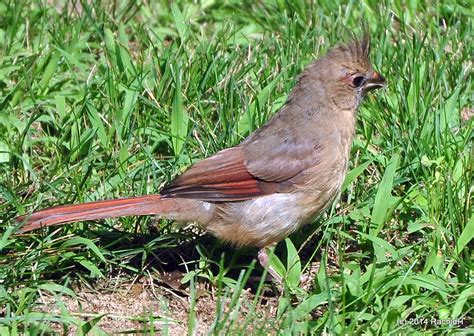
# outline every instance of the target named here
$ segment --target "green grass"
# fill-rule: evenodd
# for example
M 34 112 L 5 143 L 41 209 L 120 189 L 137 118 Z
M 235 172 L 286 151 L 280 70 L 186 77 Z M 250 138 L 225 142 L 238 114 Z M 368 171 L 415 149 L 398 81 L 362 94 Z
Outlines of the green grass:
M 472 5 L 467 1 L 407 2 L 391 1 L 278 1 L 258 2 L 222 1 L 182 2 L 175 6 L 160 1 L 81 5 L 48 5 L 46 1 L 25 0 L 0 2 L 0 292 L 0 334 L 48 333 L 54 321 L 64 331 L 73 324 L 82 333 L 101 334 L 100 315 L 74 314 L 61 305 L 61 297 L 75 297 L 78 284 L 90 287 L 121 272 L 131 283 L 136 276 L 148 276 L 159 286 L 160 261 L 167 250 L 176 250 L 175 263 L 181 262 L 178 244 L 191 241 L 186 274 L 182 280 L 188 288 L 188 321 L 180 321 L 191 333 L 198 328 L 199 283 L 212 292 L 216 313 L 207 330 L 211 333 L 254 333 L 404 334 L 473 332 L 473 255 L 474 217 L 472 209 L 473 175 L 473 121 L 460 118 L 461 112 L 473 108 L 472 65 Z M 193 162 L 238 143 L 280 108 L 304 66 L 339 42 L 362 32 L 365 24 L 372 33 L 374 66 L 386 77 L 388 88 L 369 97 L 360 110 L 348 177 L 340 200 L 322 218 L 278 246 L 273 263 L 286 274 L 286 288 L 274 303 L 275 314 L 262 318 L 260 304 L 268 298 L 263 282 L 252 285 L 255 296 L 242 295 L 251 277 L 262 273 L 251 261 L 256 251 L 237 251 L 189 230 L 180 230 L 165 220 L 157 233 L 150 218 L 128 218 L 70 225 L 23 236 L 14 236 L 13 217 L 52 205 L 154 193 Z M 151 312 L 140 316 L 144 331 L 162 333 L 172 326 L 167 317 Z M 37 304 L 46 292 L 56 297 L 56 312 L 39 313 Z M 299 286 L 299 276 L 315 263 L 320 265 L 310 289 Z M 431 320 L 462 319 L 463 326 L 433 324 Z

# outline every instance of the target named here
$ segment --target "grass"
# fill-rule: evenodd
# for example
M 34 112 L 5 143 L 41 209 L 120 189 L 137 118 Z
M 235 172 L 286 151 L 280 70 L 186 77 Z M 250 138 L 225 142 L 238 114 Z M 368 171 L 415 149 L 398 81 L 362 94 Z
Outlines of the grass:
M 460 117 L 472 110 L 472 7 L 468 1 L 406 2 L 392 1 L 272 1 L 264 2 L 216 1 L 168 3 L 164 1 L 148 2 L 70 3 L 25 0 L 0 2 L 0 286 L 0 332 L 5 334 L 65 332 L 74 326 L 79 334 L 126 331 L 173 334 L 180 332 L 252 334 L 431 334 L 472 333 L 474 216 L 472 211 L 473 151 L 473 121 Z M 154 193 L 191 163 L 237 143 L 262 124 L 282 105 L 304 66 L 355 31 L 360 34 L 365 24 L 372 33 L 374 66 L 387 78 L 388 88 L 369 97 L 360 110 L 348 176 L 340 199 L 323 217 L 278 246 L 273 263 L 286 277 L 285 291 L 277 295 L 262 279 L 262 270 L 254 265 L 255 250 L 234 250 L 194 230 L 177 228 L 169 222 L 160 222 L 158 232 L 151 218 L 128 218 L 70 225 L 22 236 L 14 236 L 13 217 L 48 206 L 101 199 Z M 100 322 L 120 313 L 112 309 L 106 312 L 71 310 L 67 302 L 76 302 L 86 288 L 96 291 L 97 299 L 110 290 L 113 278 L 129 289 L 141 278 L 152 288 L 174 294 L 159 294 L 156 310 L 120 316 L 122 320 L 135 321 L 134 327 L 108 327 Z M 163 272 L 180 272 L 183 285 L 175 288 L 160 277 Z M 183 319 L 170 303 L 177 294 L 186 304 Z M 312 286 L 301 286 L 298 280 L 303 273 L 312 275 Z M 214 308 L 203 323 L 204 308 Z M 462 321 L 461 325 L 440 322 L 444 320 Z M 53 298 L 49 306 L 40 305 L 46 298 Z

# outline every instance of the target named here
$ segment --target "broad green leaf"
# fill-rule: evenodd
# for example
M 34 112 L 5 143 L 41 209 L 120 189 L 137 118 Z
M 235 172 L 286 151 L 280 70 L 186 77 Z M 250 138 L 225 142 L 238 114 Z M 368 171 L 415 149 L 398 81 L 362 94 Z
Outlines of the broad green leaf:
M 287 312 L 287 308 L 291 305 L 291 301 L 286 297 L 282 296 L 278 301 L 277 316 L 278 320 L 279 319 Z
M 132 113 L 133 113 L 138 96 L 138 92 L 134 90 L 125 89 L 125 95 L 123 107 L 120 113 L 115 114 L 115 120 L 116 124 L 115 124 L 119 138 L 122 139 L 125 135 L 129 128 L 129 123 Z
M 324 293 L 316 294 L 312 295 L 297 306 L 294 310 L 292 316 L 295 320 L 299 320 L 308 318 L 308 316 L 314 309 L 320 305 L 328 303 L 329 298 L 327 293 L 325 291 Z
M 62 95 L 55 94 L 54 97 L 56 108 L 56 110 L 62 121 L 66 116 L 66 104 L 65 97 Z
M 58 47 L 59 46 L 54 46 L 56 49 L 70 66 L 74 66 L 77 70 L 77 72 L 84 72 L 88 71 L 88 65 L 84 63 L 81 62 L 77 57 L 77 53 L 71 53 Z M 85 41 L 86 40 L 88 38 L 84 37 Z
M 396 170 L 398 166 L 399 156 L 398 154 L 394 154 L 387 166 L 383 177 L 379 185 L 377 193 L 375 198 L 374 205 L 371 218 L 371 222 L 377 226 L 373 233 L 376 237 L 381 229 L 386 218 L 387 212 L 391 205 L 391 194 L 393 186 L 393 182 Z
M 446 131 L 453 127 L 459 125 L 459 111 L 457 107 L 459 100 L 460 87 L 458 87 L 446 102 L 445 106 L 440 112 L 441 114 L 440 127 L 442 131 Z
M 454 319 L 458 318 L 461 315 L 463 311 L 463 307 L 464 307 L 468 299 L 474 299 L 474 286 L 471 282 L 471 284 L 469 284 L 465 290 L 463 290 L 456 300 L 456 301 L 452 310 L 451 318 Z
M 89 260 L 81 256 L 79 256 L 75 258 L 82 266 L 89 270 L 91 276 L 94 277 L 103 278 L 105 277 L 101 270 L 93 263 Z
M 437 249 L 432 247 L 426 259 L 424 266 L 423 272 L 424 274 L 428 274 L 431 269 L 436 266 L 439 262 L 439 257 Z
M 423 222 L 413 222 L 408 224 L 407 231 L 405 231 L 409 234 L 419 231 L 426 228 L 433 228 L 433 225 L 429 223 Z
M 75 292 L 68 288 L 64 286 L 52 283 L 45 283 L 47 284 L 42 284 L 38 285 L 38 289 L 40 289 L 51 292 L 52 293 L 59 293 L 68 295 L 72 297 L 76 297 L 76 296 Z
M 283 278 L 285 277 L 286 271 L 285 267 L 278 257 L 274 254 L 274 248 L 267 248 L 267 252 L 269 260 L 269 265 Z
M 66 247 L 78 245 L 83 245 L 85 246 L 93 252 L 98 257 L 104 262 L 106 262 L 105 258 L 98 248 L 95 243 L 88 239 L 81 237 L 76 237 L 67 241 L 62 244 L 62 247 L 66 248 Z
M 105 45 L 108 52 L 108 55 L 111 59 L 111 63 L 116 66 L 117 66 L 117 62 L 115 52 L 115 37 L 113 32 L 108 28 L 107 27 L 104 31 L 105 33 L 104 38 Z
M 410 84 L 410 86 L 407 97 L 408 109 L 408 114 L 411 115 L 416 115 L 417 100 L 416 86 L 416 82 L 414 81 L 413 80 Z
M 393 259 L 397 259 L 398 258 L 398 254 L 394 247 L 388 242 L 383 239 L 378 237 L 371 234 L 366 234 L 362 232 L 358 231 L 357 231 L 359 235 L 369 240 L 373 243 L 376 256 L 379 261 L 384 261 L 388 258 L 386 258 L 386 253 L 389 253 Z
M 46 67 L 42 74 L 42 77 L 40 82 L 39 85 L 42 90 L 42 91 L 47 92 L 47 88 L 49 85 L 50 81 L 57 69 L 60 58 L 60 53 L 56 51 L 52 51 L 54 52 L 51 52 L 51 56 L 47 66 Z
M 390 303 L 390 307 L 397 308 L 404 308 L 404 305 L 406 302 L 415 298 L 415 295 L 402 295 L 395 297 Z
M 181 282 L 183 284 L 185 284 L 191 281 L 192 278 L 196 276 L 196 271 L 192 270 L 190 271 L 189 271 L 182 277 Z
M 92 127 L 95 131 L 99 140 L 99 141 L 103 147 L 106 147 L 107 145 L 108 140 L 106 130 L 103 123 L 101 118 L 96 108 L 90 103 L 86 103 L 86 106 L 90 123 L 91 123 Z
M 129 158 L 130 155 L 129 154 L 128 147 L 125 145 L 121 147 L 119 151 L 119 172 L 124 179 L 126 175 L 127 162 Z
M 106 314 L 101 314 L 99 315 L 94 317 L 88 320 L 80 326 L 80 335 L 86 335 L 90 333 L 90 334 L 95 336 L 98 335 L 109 335 L 103 331 L 99 328 L 96 324 L 105 317 L 108 315 Z
M 6 143 L 0 141 L 0 163 L 5 162 L 9 162 L 10 158 L 10 151 Z
M 119 27 L 118 35 L 119 43 L 116 42 L 116 47 L 117 61 L 119 65 L 122 69 L 120 70 L 125 72 L 125 74 L 133 74 L 133 67 L 129 52 L 127 48 L 128 46 L 129 36 L 127 36 L 126 29 L 122 23 Z
M 178 6 L 174 3 L 172 3 L 171 6 L 172 15 L 181 40 L 181 43 L 183 43 L 187 40 L 188 32 L 188 26 L 185 21 L 184 17 L 181 12 Z
M 9 239 L 11 236 L 11 235 L 15 229 L 15 227 L 14 226 L 10 226 L 2 233 L 0 241 L 0 252 L 12 243 L 14 242 L 13 240 Z
M 287 249 L 287 275 L 286 279 L 290 288 L 297 288 L 300 282 L 301 272 L 301 262 L 298 253 L 291 240 L 288 237 L 285 241 Z
M 415 275 L 404 277 L 401 276 L 391 280 L 384 284 L 384 289 L 398 287 L 401 285 L 405 286 L 409 285 L 413 285 L 437 292 L 444 297 L 449 292 L 445 282 L 432 275 L 428 274 L 418 274 L 420 275 Z
M 458 239 L 456 245 L 456 253 L 460 255 L 461 252 L 474 237 L 474 216 L 472 216 Z
M 343 273 L 344 275 L 344 280 L 345 284 L 352 295 L 356 297 L 360 295 L 362 291 L 363 285 L 361 282 L 362 278 L 361 277 L 361 272 L 360 265 L 348 265 L 348 269 Z
M 360 174 L 366 170 L 369 165 L 373 162 L 373 160 L 369 160 L 348 172 L 342 185 L 341 192 L 344 192 L 347 188 Z

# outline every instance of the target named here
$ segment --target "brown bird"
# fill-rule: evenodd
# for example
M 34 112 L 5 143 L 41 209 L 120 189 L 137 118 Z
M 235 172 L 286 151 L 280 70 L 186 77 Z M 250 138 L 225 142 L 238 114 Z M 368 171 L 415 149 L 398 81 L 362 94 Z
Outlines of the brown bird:
M 238 246 L 250 245 L 260 248 L 259 259 L 265 268 L 268 262 L 265 247 L 278 242 L 314 218 L 330 205 L 340 190 L 346 171 L 352 139 L 355 129 L 356 112 L 362 99 L 367 92 L 384 86 L 385 82 L 382 76 L 372 69 L 369 59 L 370 41 L 367 33 L 362 39 L 339 45 L 307 67 L 300 76 L 286 103 L 276 115 L 237 146 L 220 151 L 214 155 L 195 164 L 162 190 L 161 194 L 54 207 L 16 218 L 22 225 L 19 231 L 26 232 L 43 227 L 73 222 L 136 215 L 154 215 L 178 221 L 195 222 L 208 232 L 225 241 Z M 269 272 L 278 280 L 278 275 L 270 267 Z

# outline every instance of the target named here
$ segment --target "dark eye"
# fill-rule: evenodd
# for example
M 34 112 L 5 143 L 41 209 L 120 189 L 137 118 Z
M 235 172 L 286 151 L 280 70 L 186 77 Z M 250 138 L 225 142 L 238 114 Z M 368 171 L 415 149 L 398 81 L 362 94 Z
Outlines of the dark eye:
M 353 77 L 352 81 L 352 85 L 357 88 L 361 86 L 363 84 L 365 77 L 360 75 Z

